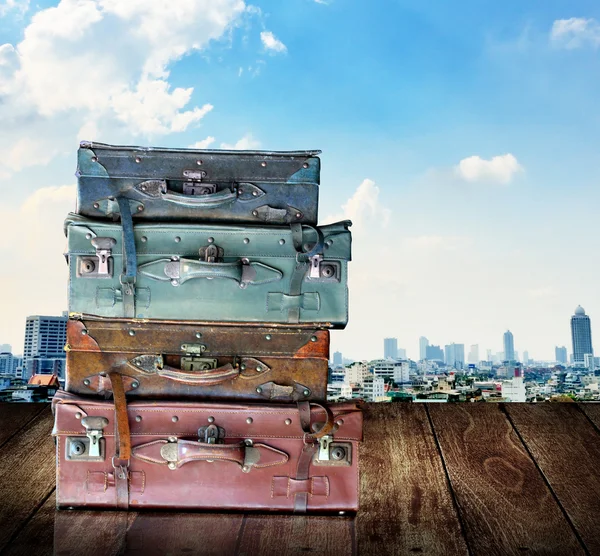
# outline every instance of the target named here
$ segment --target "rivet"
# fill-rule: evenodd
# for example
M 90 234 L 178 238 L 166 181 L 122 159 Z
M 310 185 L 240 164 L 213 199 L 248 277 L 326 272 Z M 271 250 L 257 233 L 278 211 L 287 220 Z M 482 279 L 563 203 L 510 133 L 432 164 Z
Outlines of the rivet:
M 135 421 L 137 422 L 141 422 L 142 420 L 142 416 L 139 416 L 139 415 L 135 417 Z
M 250 260 L 249 259 L 244 257 L 244 258 L 241 259 L 242 263 L 245 264 L 249 264 Z
M 178 256 L 172 256 L 171 259 L 173 261 L 179 261 L 180 259 L 180 257 Z
M 99 375 L 103 377 L 106 377 L 107 375 L 107 373 L 105 372 L 100 372 Z
M 245 445 L 248 446 L 253 446 L 253 440 L 249 439 L 245 439 L 244 442 Z
M 88 240 L 92 238 L 92 234 L 89 233 L 85 236 L 87 240 L 88 238 Z
M 333 240 L 330 240 L 330 239 L 325 242 L 325 243 L 327 246 L 331 246 L 333 244 Z
M 179 281 L 176 279 L 172 279 L 170 282 L 172 286 L 179 286 Z
M 173 421 L 171 422 L 178 422 L 178 418 L 177 416 L 173 416 L 171 420 Z
M 136 361 L 135 364 L 135 365 L 139 367 L 140 365 L 141 367 L 141 363 L 140 361 Z
M 140 188 L 142 191 L 146 191 L 147 190 L 147 186 L 145 185 L 141 185 Z
M 196 163 L 198 165 L 202 165 L 203 163 L 203 161 L 201 160 L 197 160 Z
M 248 424 L 252 424 L 253 423 L 253 419 L 250 417 L 249 416 L 246 420 L 247 425 Z
M 345 511 L 339 511 L 339 515 L 345 515 Z
M 295 216 L 297 218 L 301 218 L 302 214 L 300 213 L 296 213 Z
M 267 165 L 267 162 L 263 161 L 262 163 L 261 161 L 261 166 L 264 167 L 268 166 Z
M 83 335 L 87 335 L 88 333 L 88 331 L 84 329 L 84 330 L 81 331 L 82 336 Z
M 244 244 L 246 244 L 250 243 L 250 239 L 248 238 L 244 238 L 243 241 Z
M 182 344 L 181 346 L 181 350 L 186 350 L 187 348 L 187 344 Z
M 303 169 L 304 167 L 305 169 L 309 167 L 309 164 L 308 163 L 304 163 L 303 165 Z
M 176 468 L 176 464 L 174 462 L 170 462 L 169 464 L 168 462 L 168 468 L 171 470 L 175 470 Z
M 261 366 L 257 366 L 256 369 L 257 372 L 262 372 L 263 368 Z
M 318 340 L 317 336 L 313 335 L 313 337 L 312 335 L 310 339 L 311 341 L 312 342 L 316 342 Z
M 214 242 L 214 238 L 213 237 L 209 237 L 207 240 L 208 243 L 212 243 Z
M 252 196 L 256 196 L 254 197 L 258 196 L 258 192 L 257 191 L 253 191 L 252 194 Z
M 279 242 L 280 245 L 284 245 L 285 243 L 285 239 L 280 239 Z
M 257 387 L 256 390 L 256 392 L 260 394 L 263 391 L 261 387 Z
M 173 436 L 169 436 L 168 439 L 169 442 L 172 443 L 176 443 L 177 441 L 177 437 Z
M 75 414 L 75 418 L 77 419 L 81 419 L 82 415 L 80 412 L 78 412 Z
M 129 330 L 128 333 L 131 336 L 135 336 L 136 333 L 135 330 Z
M 289 419 L 287 419 L 284 421 L 285 425 L 290 425 L 292 422 L 292 420 L 288 418 Z
M 269 341 L 272 339 L 272 335 L 271 334 L 267 334 L 265 337 L 266 340 Z
M 250 466 L 246 465 L 245 464 L 242 468 L 242 470 L 243 472 L 248 473 L 250 470 Z
M 95 156 L 91 157 L 91 159 L 93 162 L 97 162 L 98 160 L 99 159 Z
M 181 237 L 177 236 L 174 239 L 175 242 L 179 243 L 181 241 Z
M 203 336 L 202 335 L 200 332 L 196 332 L 195 337 L 199 339 Z
M 310 390 L 306 389 L 303 391 L 303 395 L 306 396 L 308 396 L 310 394 Z
M 98 204 L 100 203 L 94 203 L 93 206 L 95 209 L 98 209 L 100 205 Z
M 137 382 L 133 382 L 131 385 L 132 388 L 135 389 L 139 387 L 139 383 Z
M 118 476 L 119 479 L 125 479 L 126 477 L 124 473 L 120 472 Z
M 340 426 L 344 423 L 343 419 L 340 419 L 336 421 L 336 425 Z
M 83 382 L 84 385 L 88 386 L 90 385 L 90 381 L 89 379 L 85 379 Z
M 243 370 L 241 371 L 246 370 L 247 366 L 246 368 L 246 364 L 242 363 L 240 366 L 240 369 Z
M 209 417 L 208 418 L 208 423 L 213 423 L 215 420 L 215 418 L 211 416 Z
M 146 241 L 147 243 L 147 238 L 146 236 L 142 236 L 141 239 L 141 241 L 145 243 Z
M 135 160 L 136 163 L 140 163 L 141 162 L 141 158 L 140 157 L 136 157 Z
M 144 210 L 144 206 L 143 205 L 139 205 L 137 208 L 137 211 L 140 212 Z
M 254 210 L 252 211 L 252 215 L 256 217 L 257 215 L 258 217 L 258 211 Z

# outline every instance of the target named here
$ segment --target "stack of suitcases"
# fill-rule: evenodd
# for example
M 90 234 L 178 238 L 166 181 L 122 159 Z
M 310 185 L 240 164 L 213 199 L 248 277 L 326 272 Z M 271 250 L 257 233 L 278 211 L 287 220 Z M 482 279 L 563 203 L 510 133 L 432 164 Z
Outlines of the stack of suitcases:
M 351 252 L 350 221 L 318 227 L 317 215 L 320 166 L 319 151 L 262 152 L 125 147 L 83 142 L 78 152 L 78 209 L 66 219 L 69 273 L 69 319 L 67 329 L 67 368 L 65 389 L 54 398 L 58 508 L 255 510 L 259 511 L 344 513 L 358 510 L 358 446 L 362 438 L 362 413 L 357 402 L 326 404 L 330 328 L 344 328 L 348 317 L 347 265 Z

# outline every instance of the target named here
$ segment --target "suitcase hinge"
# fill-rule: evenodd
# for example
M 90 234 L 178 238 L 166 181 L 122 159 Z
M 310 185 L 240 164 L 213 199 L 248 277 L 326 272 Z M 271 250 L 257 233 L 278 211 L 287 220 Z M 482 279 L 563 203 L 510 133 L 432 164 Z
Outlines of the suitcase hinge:
M 91 239 L 91 243 L 96 251 L 96 256 L 80 256 L 77 260 L 77 277 L 86 278 L 111 278 L 113 273 L 112 264 L 112 249 L 116 243 L 116 239 L 109 237 L 96 237 Z

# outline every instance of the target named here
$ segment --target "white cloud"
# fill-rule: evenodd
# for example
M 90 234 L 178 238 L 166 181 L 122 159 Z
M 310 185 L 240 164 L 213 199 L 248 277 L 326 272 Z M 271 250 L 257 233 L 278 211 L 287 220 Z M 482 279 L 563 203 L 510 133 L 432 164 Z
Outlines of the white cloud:
M 261 145 L 260 141 L 256 140 L 251 133 L 248 133 L 239 140 L 234 144 L 225 143 L 221 143 L 221 148 L 228 150 L 253 150 L 260 149 Z
M 477 156 L 472 156 L 462 159 L 456 167 L 455 172 L 460 178 L 470 182 L 486 181 L 507 184 L 511 182 L 515 174 L 523 170 L 521 166 L 514 155 L 509 153 L 492 157 L 489 161 Z
M 205 149 L 209 147 L 215 140 L 215 138 L 211 136 L 209 136 L 204 139 L 196 142 L 193 144 L 189 145 L 188 149 L 189 148 L 196 149 Z
M 557 296 L 558 292 L 553 286 L 540 286 L 542 287 L 533 288 L 528 290 L 529 296 L 535 298 L 545 298 Z
M 263 31 L 260 35 L 261 40 L 266 50 L 275 53 L 287 53 L 287 47 L 280 40 L 276 38 L 272 32 L 268 31 Z
M 0 0 L 0 18 L 6 15 L 10 12 L 14 12 L 18 15 L 22 15 L 27 12 L 29 8 L 30 0 Z
M 558 46 L 568 49 L 574 49 L 589 45 L 596 48 L 600 46 L 600 23 L 593 18 L 588 19 L 582 18 L 571 18 L 554 21 L 550 35 L 552 42 Z
M 0 152 L 10 149 L 18 142 L 33 137 L 44 145 L 31 156 L 15 157 L 7 165 L 6 156 L 0 161 L 0 174 L 5 176 L 24 167 L 17 162 L 45 164 L 49 153 L 70 152 L 76 138 L 103 139 L 103 134 L 120 137 L 142 136 L 151 139 L 157 136 L 184 131 L 201 120 L 213 107 L 209 102 L 195 106 L 192 87 L 173 87 L 169 81 L 169 66 L 186 54 L 206 48 L 210 41 L 224 37 L 246 12 L 244 0 L 172 0 L 168 2 L 148 2 L 144 0 L 60 0 L 57 6 L 38 11 L 24 30 L 22 40 L 18 45 L 0 44 L 0 120 L 4 123 L 0 132 Z

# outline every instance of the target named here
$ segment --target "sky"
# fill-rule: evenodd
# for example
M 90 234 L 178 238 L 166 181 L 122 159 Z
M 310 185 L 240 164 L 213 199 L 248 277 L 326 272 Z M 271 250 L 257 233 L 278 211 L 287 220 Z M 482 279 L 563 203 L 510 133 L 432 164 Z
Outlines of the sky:
M 593 340 L 600 318 L 599 149 L 600 109 L 600 4 L 582 0 L 537 2 L 466 0 L 383 0 L 368 3 L 355 0 L 66 0 L 56 1 L 0 0 L 0 308 L 0 343 L 12 344 L 14 353 L 22 353 L 25 316 L 32 314 L 58 314 L 67 309 L 63 219 L 75 206 L 76 149 L 80 140 L 136 145 L 287 150 L 321 149 L 320 224 L 348 218 L 353 221 L 353 260 L 349 265 L 350 319 L 347 329 L 332 333 L 332 349 L 351 359 L 370 359 L 383 356 L 383 337 L 395 337 L 411 358 L 418 358 L 418 338 L 425 335 L 432 344 L 479 344 L 480 353 L 501 351 L 504 330 L 513 331 L 516 350 L 537 359 L 553 359 L 555 345 L 566 345 L 571 353 L 569 318 L 579 303 L 591 317 Z

